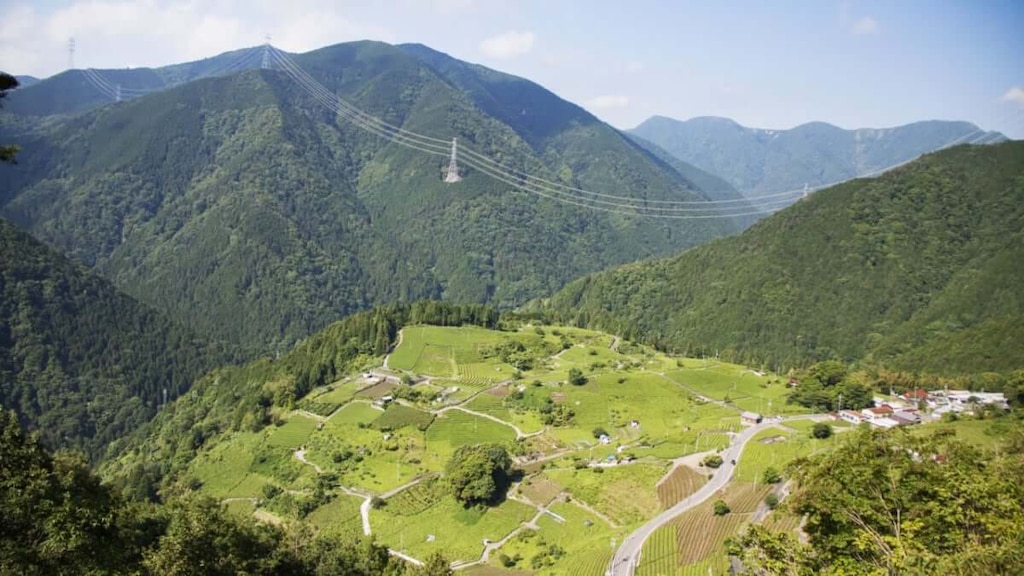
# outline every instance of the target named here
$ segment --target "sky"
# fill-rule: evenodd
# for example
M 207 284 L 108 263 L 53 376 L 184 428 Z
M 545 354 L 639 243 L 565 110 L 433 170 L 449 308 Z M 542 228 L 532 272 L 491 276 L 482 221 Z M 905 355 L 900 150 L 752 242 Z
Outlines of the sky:
M 824 121 L 846 128 L 894 126 L 927 119 L 965 120 L 1024 139 L 1024 0 L 838 0 L 713 1 L 639 0 L 0 0 L 0 70 L 45 77 L 69 68 L 68 39 L 75 38 L 74 66 L 108 68 L 163 65 L 198 59 L 235 49 L 262 44 L 267 34 L 276 47 L 297 53 L 350 40 L 373 39 L 392 43 L 419 42 L 458 58 L 531 79 L 619 128 L 631 128 L 654 114 L 680 119 L 702 116 L 725 116 L 752 127 L 785 129 L 810 121 Z

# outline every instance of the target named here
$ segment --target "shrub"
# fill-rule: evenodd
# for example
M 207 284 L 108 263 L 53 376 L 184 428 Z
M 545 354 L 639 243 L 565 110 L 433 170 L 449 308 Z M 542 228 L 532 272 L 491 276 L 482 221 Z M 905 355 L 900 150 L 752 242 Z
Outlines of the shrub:
M 762 474 L 762 481 L 767 484 L 775 484 L 781 481 L 781 476 L 778 470 L 773 467 L 767 467 Z
M 582 371 L 577 368 L 571 368 L 568 373 L 569 379 L 570 384 L 577 386 L 581 386 L 587 384 L 587 378 L 583 375 Z
M 723 516 L 727 514 L 731 511 L 728 505 L 722 500 L 716 500 L 714 504 L 714 514 L 717 516 Z
M 769 493 L 765 499 L 765 504 L 772 510 L 776 509 L 779 503 L 779 497 L 774 493 Z
M 811 438 L 824 439 L 831 437 L 833 433 L 833 429 L 830 423 L 823 422 L 818 422 L 813 425 L 811 432 Z
M 701 461 L 701 465 L 711 468 L 717 469 L 719 467 L 723 464 L 723 460 L 721 456 L 717 454 L 712 454 L 707 456 Z

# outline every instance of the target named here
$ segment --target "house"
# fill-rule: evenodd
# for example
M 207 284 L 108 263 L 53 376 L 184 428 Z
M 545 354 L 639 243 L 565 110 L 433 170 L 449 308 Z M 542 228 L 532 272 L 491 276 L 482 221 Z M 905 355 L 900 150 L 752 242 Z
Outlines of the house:
M 886 417 L 892 415 L 894 412 L 892 408 L 885 405 L 869 408 L 864 408 L 861 412 L 867 420 L 873 420 Z
M 630 427 L 635 428 L 633 429 L 639 428 L 640 424 L 640 422 L 639 421 L 634 419 L 635 420 L 631 420 L 630 425 Z
M 761 415 L 757 413 L 755 413 L 748 411 L 746 411 L 741 414 L 741 423 L 744 425 L 753 425 L 761 423 L 763 419 Z
M 860 424 L 866 420 L 863 414 L 855 411 L 849 410 L 844 410 L 840 412 L 840 417 L 842 420 L 850 423 L 856 425 Z
M 919 388 L 906 392 L 900 396 L 907 401 L 915 404 L 921 401 L 926 400 L 929 396 L 928 392 L 923 389 Z
M 900 426 L 907 425 L 911 425 L 916 424 L 920 422 L 920 417 L 915 414 L 900 412 L 892 416 L 892 419 L 896 421 Z
M 601 434 L 598 438 L 599 442 L 604 445 L 610 444 L 611 440 L 609 436 L 605 434 Z
M 892 418 L 886 417 L 877 417 L 870 420 L 871 425 L 876 427 L 883 428 L 893 428 L 899 425 L 898 421 Z

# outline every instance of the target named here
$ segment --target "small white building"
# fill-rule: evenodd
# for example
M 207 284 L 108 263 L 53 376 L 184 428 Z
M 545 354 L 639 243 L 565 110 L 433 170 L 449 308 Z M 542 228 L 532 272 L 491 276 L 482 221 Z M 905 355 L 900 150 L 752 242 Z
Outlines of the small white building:
M 741 423 L 744 425 L 754 425 L 758 424 L 762 422 L 763 418 L 760 414 L 748 411 L 746 411 L 741 414 Z
M 840 419 L 851 424 L 858 425 L 865 421 L 866 417 L 862 414 L 858 412 L 851 410 L 844 410 L 839 413 Z
M 888 429 L 893 428 L 900 425 L 900 422 L 892 418 L 886 417 L 878 417 L 870 420 L 871 425 L 876 427 Z

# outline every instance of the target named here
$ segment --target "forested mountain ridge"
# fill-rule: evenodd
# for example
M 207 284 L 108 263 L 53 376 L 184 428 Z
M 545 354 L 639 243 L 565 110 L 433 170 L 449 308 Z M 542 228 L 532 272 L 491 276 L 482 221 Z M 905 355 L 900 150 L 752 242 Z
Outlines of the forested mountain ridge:
M 1024 272 L 1018 264 L 1024 260 L 1024 143 L 1009 142 L 991 146 L 961 146 L 929 155 L 877 178 L 856 180 L 820 192 L 758 223 L 739 236 L 723 239 L 670 258 L 633 264 L 578 279 L 542 305 L 559 318 L 694 354 L 699 351 L 775 366 L 790 366 L 824 358 L 876 362 L 894 368 L 946 374 L 1012 370 L 1024 366 Z
M 966 122 L 924 121 L 891 128 L 846 130 L 823 122 L 812 122 L 787 130 L 748 128 L 726 118 L 700 117 L 682 121 L 654 115 L 629 132 L 656 144 L 677 158 L 721 177 L 748 196 L 754 197 L 835 183 L 881 170 L 951 144 L 968 142 L 985 135 L 978 127 Z M 996 133 L 989 133 L 988 144 L 1006 138 Z
M 659 221 L 562 204 L 517 190 L 465 167 L 462 182 L 448 186 L 441 181 L 448 160 L 419 153 L 365 132 L 327 111 L 281 70 L 254 70 L 199 81 L 61 120 L 8 115 L 7 129 L 22 146 L 18 167 L 0 174 L 0 213 L 95 270 L 138 299 L 166 311 L 204 332 L 258 349 L 283 348 L 341 316 L 380 303 L 431 298 L 515 306 L 556 289 L 581 274 L 644 257 L 671 253 L 735 231 L 733 222 L 710 220 Z M 294 56 L 295 61 L 330 89 L 374 115 L 417 132 L 452 137 L 516 169 L 580 187 L 653 199 L 700 200 L 704 197 L 696 187 L 615 130 L 532 83 L 521 81 L 520 123 L 506 124 L 447 79 L 455 74 L 488 89 L 491 100 L 507 107 L 517 100 L 486 80 L 491 71 L 447 59 L 444 76 L 424 59 L 383 43 L 357 42 Z M 565 112 L 569 120 L 543 116 L 553 109 Z
M 39 431 L 46 445 L 79 448 L 97 460 L 109 442 L 130 432 L 150 419 L 164 399 L 171 401 L 188 388 L 203 371 L 231 360 L 221 347 L 212 346 L 144 305 L 121 293 L 112 286 L 0 219 L 0 407 L 15 410 L 22 422 Z

